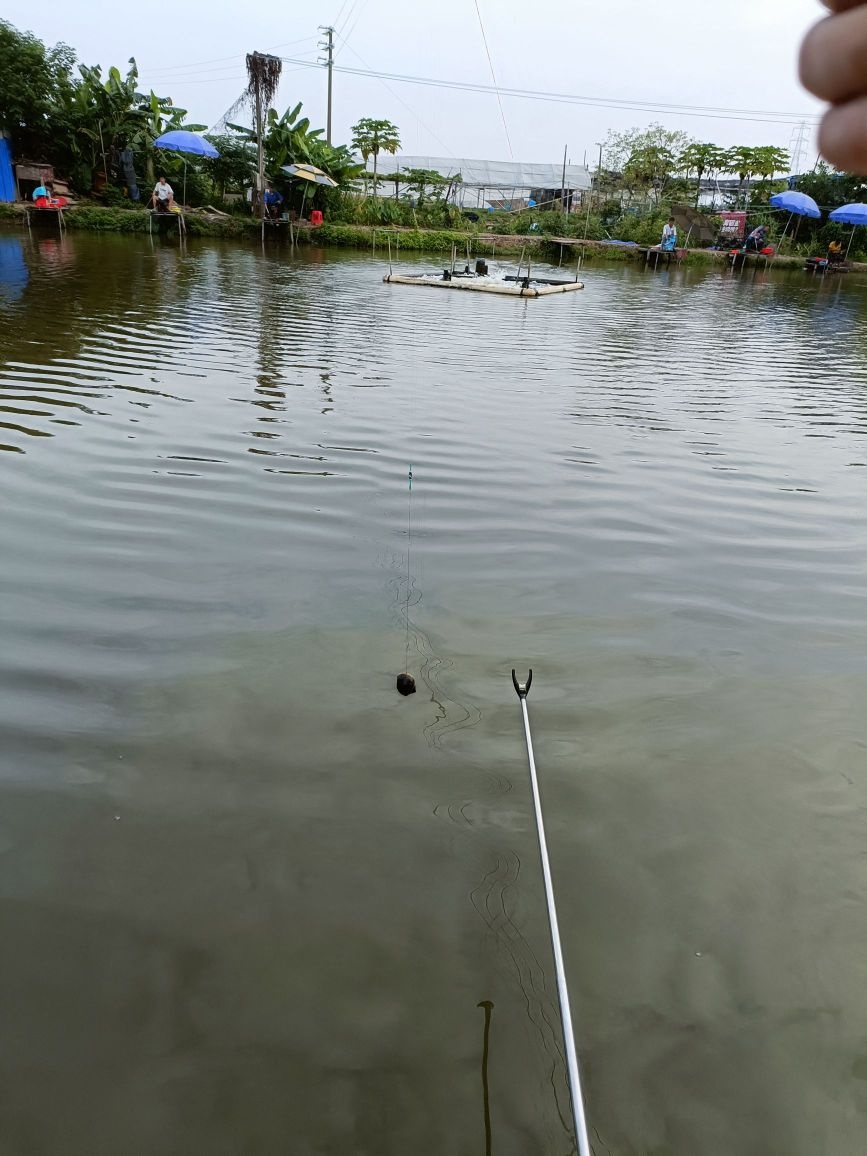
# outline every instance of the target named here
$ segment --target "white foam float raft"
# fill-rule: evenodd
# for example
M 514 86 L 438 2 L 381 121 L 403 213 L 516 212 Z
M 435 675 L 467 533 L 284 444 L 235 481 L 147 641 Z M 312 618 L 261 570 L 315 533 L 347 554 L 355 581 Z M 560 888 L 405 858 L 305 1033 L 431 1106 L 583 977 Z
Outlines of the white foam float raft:
M 556 281 L 516 276 L 498 278 L 471 273 L 451 273 L 447 269 L 441 274 L 404 274 L 388 273 L 383 279 L 385 283 L 442 288 L 463 291 L 478 292 L 516 297 L 534 298 L 583 290 L 585 285 L 579 281 Z

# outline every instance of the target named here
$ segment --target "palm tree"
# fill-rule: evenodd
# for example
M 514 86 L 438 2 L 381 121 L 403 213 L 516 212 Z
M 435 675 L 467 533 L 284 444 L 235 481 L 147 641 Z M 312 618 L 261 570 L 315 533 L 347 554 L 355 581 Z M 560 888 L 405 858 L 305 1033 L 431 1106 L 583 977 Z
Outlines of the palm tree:
M 382 150 L 394 155 L 401 146 L 398 127 L 389 121 L 369 118 L 363 118 L 352 127 L 352 147 L 359 151 L 366 163 L 371 155 L 374 159 L 373 177 L 374 181 L 374 195 L 376 195 L 377 181 L 377 157 Z

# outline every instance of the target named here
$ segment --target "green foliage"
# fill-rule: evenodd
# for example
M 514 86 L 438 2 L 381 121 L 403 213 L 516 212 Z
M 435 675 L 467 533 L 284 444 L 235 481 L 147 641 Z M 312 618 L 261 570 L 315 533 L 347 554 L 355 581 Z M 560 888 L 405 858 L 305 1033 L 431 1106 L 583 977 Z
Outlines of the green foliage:
M 65 214 L 66 225 L 71 230 L 94 232 L 147 233 L 151 227 L 150 214 L 139 208 L 113 208 L 87 205 L 68 210 Z M 260 227 L 258 222 L 249 217 L 214 218 L 188 214 L 185 219 L 187 233 L 192 236 L 232 237 L 257 236 Z M 170 226 L 176 231 L 177 226 L 173 221 Z
M 371 248 L 375 242 L 377 248 L 386 249 L 390 238 L 395 258 L 400 250 L 439 253 L 450 253 L 453 245 L 457 246 L 460 260 L 466 259 L 467 233 L 450 230 L 420 230 L 404 231 L 336 224 L 327 224 L 316 231 L 316 242 L 327 245 Z M 505 251 L 520 252 L 523 247 L 532 254 L 541 253 L 541 241 L 527 242 L 526 238 L 517 238 L 513 245 L 505 247 Z M 490 252 L 490 243 L 479 241 L 470 249 L 473 256 Z
M 17 154 L 42 160 L 49 156 L 53 133 L 53 118 L 58 100 L 71 84 L 70 74 L 75 61 L 74 50 L 63 44 L 47 47 L 31 33 L 23 33 L 4 20 L 0 20 L 0 126 L 10 132 Z
M 812 197 L 822 208 L 832 210 L 844 204 L 864 201 L 867 196 L 867 180 L 860 176 L 836 171 L 823 162 L 818 164 L 815 170 L 800 177 L 797 186 L 798 190 Z
M 678 163 L 681 170 L 688 178 L 691 173 L 696 172 L 696 186 L 695 205 L 698 206 L 701 193 L 701 182 L 704 176 L 713 177 L 719 173 L 725 167 L 727 156 L 726 151 L 712 143 L 691 141 L 683 150 L 679 156 Z
M 610 131 L 603 146 L 603 167 L 619 173 L 630 202 L 638 196 L 658 204 L 677 169 L 679 158 L 691 141 L 685 132 L 668 130 L 658 123 L 653 123 L 645 129 L 633 129 L 623 132 Z
M 114 185 L 107 185 L 101 195 L 103 202 L 107 207 L 118 208 L 127 208 L 133 206 L 133 202 L 130 201 L 124 189 Z
M 394 178 L 396 182 L 405 186 L 408 191 L 416 196 L 416 207 L 421 209 L 428 194 L 436 201 L 440 201 L 452 183 L 435 170 L 415 168 L 407 168 Z
M 611 232 L 614 238 L 626 241 L 633 241 L 640 245 L 650 246 L 660 244 L 663 228 L 669 215 L 667 211 L 658 210 L 654 213 L 641 215 L 633 214 L 626 215 L 613 225 Z
M 219 135 L 210 135 L 206 138 L 211 142 L 220 154 L 218 158 L 208 160 L 208 171 L 214 186 L 215 199 L 222 199 L 227 191 L 241 191 L 249 184 L 255 168 L 256 160 L 255 152 L 249 140 L 237 133 L 227 133 Z
M 65 212 L 66 225 L 69 229 L 96 232 L 115 232 L 138 233 L 149 232 L 149 214 L 140 210 L 130 211 L 118 208 L 106 208 L 94 206 L 82 206 Z
M 383 119 L 363 118 L 352 127 L 352 147 L 360 153 L 366 163 L 372 155 L 374 161 L 373 172 L 374 193 L 376 191 L 378 156 L 380 152 L 396 153 L 401 145 L 399 130 L 392 122 Z
M 747 146 L 738 146 L 727 151 L 724 162 L 723 170 L 737 175 L 741 182 L 742 188 L 746 182 L 745 204 L 749 204 L 750 190 L 750 178 L 756 175 L 769 180 L 779 173 L 788 171 L 790 160 L 789 153 L 774 146 L 751 147 Z
M 356 179 L 363 171 L 347 147 L 329 145 L 324 139 L 324 129 L 311 129 L 309 118 L 301 116 L 302 106 L 300 102 L 280 115 L 273 109 L 269 110 L 265 123 L 264 142 L 266 175 L 273 184 L 285 194 L 287 201 L 299 207 L 303 199 L 309 206 L 326 203 L 328 190 L 311 182 L 292 181 L 283 171 L 283 166 L 294 164 L 308 164 L 319 168 L 342 187 Z M 246 156 L 255 165 L 255 150 L 258 144 L 256 131 L 239 125 L 229 124 L 233 136 L 226 138 L 236 162 L 233 171 L 237 176 Z
M 658 207 L 663 199 L 672 200 L 694 196 L 694 204 L 699 205 L 702 178 L 724 173 L 738 175 L 742 186 L 737 201 L 744 193 L 749 201 L 749 179 L 757 176 L 768 182 L 779 174 L 788 172 L 789 155 L 775 146 L 740 146 L 724 150 L 711 142 L 701 142 L 690 139 L 685 133 L 669 131 L 659 124 L 652 124 L 645 129 L 632 129 L 625 132 L 610 132 L 603 148 L 602 166 L 596 177 L 596 192 L 608 201 L 616 199 L 628 207 L 634 204 Z

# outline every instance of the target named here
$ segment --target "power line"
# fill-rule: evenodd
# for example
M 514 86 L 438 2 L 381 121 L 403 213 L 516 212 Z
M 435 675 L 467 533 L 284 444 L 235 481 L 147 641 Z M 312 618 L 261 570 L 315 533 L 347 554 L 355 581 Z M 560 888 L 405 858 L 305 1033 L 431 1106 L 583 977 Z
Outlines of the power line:
M 347 6 L 348 0 L 343 0 L 340 8 L 337 14 L 331 23 L 330 27 L 335 27 L 339 24 L 341 17 Z
M 397 93 L 391 87 L 382 77 L 377 77 L 386 89 L 416 120 L 437 143 L 446 150 L 446 155 L 455 159 L 450 149 L 434 131 L 428 126 L 411 106 Z M 349 45 L 341 36 L 340 38 L 344 46 L 369 70 L 369 65 L 354 48 Z M 339 71 L 351 71 L 345 68 L 338 68 Z M 370 71 L 371 77 L 376 75 Z
M 580 95 L 501 87 L 497 89 L 490 85 L 472 82 L 452 81 L 366 69 L 359 69 L 344 65 L 336 65 L 335 70 L 346 74 L 449 90 L 485 94 L 500 92 L 503 96 L 544 102 L 648 112 L 666 113 L 716 119 L 762 123 L 797 124 L 803 121 L 816 124 L 820 118 L 818 114 L 790 113 L 779 111 L 717 108 L 710 106 L 690 106 L 663 102 L 594 97 Z M 291 57 L 283 57 L 286 62 L 308 67 L 319 66 Z
M 348 41 L 355 31 L 360 21 L 369 0 L 362 0 L 360 8 L 351 28 L 343 37 L 344 42 Z M 343 26 L 343 30 L 345 30 L 348 24 L 348 17 Z
M 170 73 L 178 72 L 186 75 L 193 69 L 197 69 L 207 65 L 218 64 L 225 64 L 229 62 L 243 62 L 245 56 L 237 53 L 231 56 L 203 61 L 161 66 L 150 69 L 145 68 L 141 71 L 149 77 L 159 78 Z M 272 46 L 271 50 L 309 43 L 317 39 L 314 35 L 303 38 L 282 43 Z M 206 71 L 216 71 L 211 68 Z
M 500 111 L 509 152 L 510 158 L 514 160 L 514 157 L 503 105 L 497 81 L 492 58 L 478 1 L 474 0 L 474 3 L 478 18 L 484 45 L 495 90 Z
M 342 23 L 337 30 L 341 36 L 347 27 L 358 5 L 359 0 L 352 0 L 352 1 L 347 11 Z

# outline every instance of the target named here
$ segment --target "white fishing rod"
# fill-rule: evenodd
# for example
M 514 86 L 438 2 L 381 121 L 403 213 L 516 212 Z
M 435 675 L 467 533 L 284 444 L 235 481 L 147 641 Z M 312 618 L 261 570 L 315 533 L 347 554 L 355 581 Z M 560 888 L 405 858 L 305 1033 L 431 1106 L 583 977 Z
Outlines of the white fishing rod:
M 565 972 L 542 809 L 539 785 L 534 755 L 527 701 L 533 678 L 531 669 L 526 683 L 519 682 L 513 669 L 512 680 L 521 704 L 526 738 L 539 844 L 547 902 L 552 945 L 555 963 L 562 1025 L 576 1139 L 579 1156 L 592 1156 L 588 1137 L 583 1098 Z

